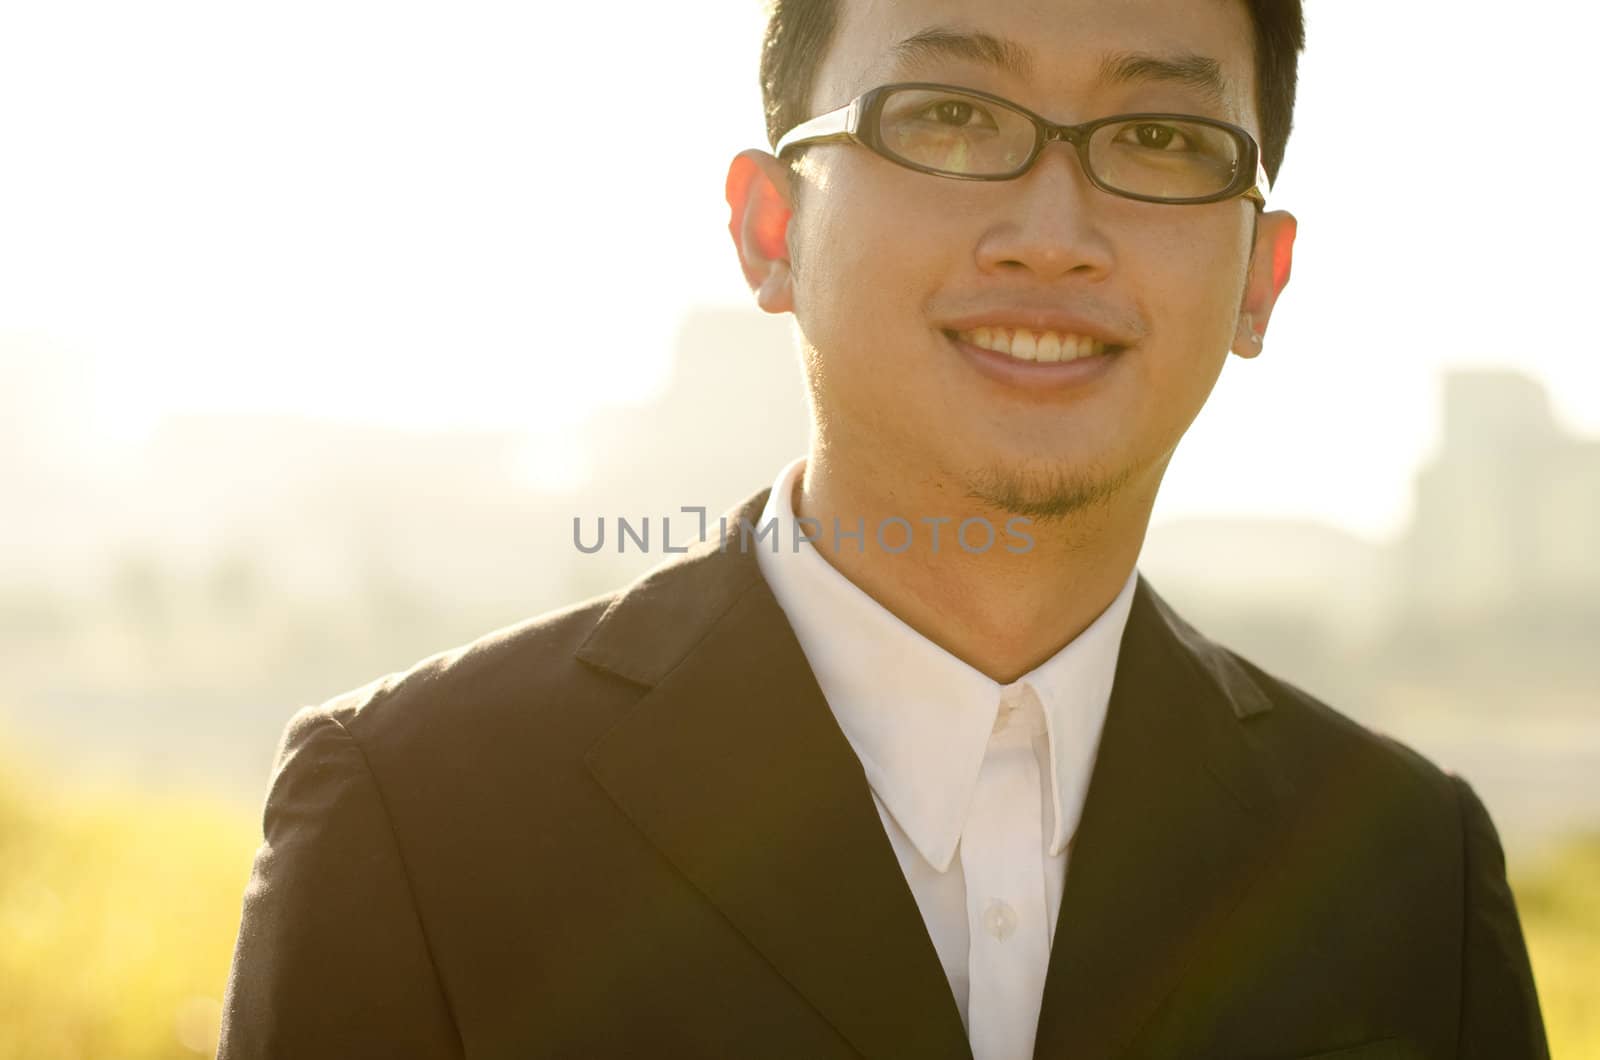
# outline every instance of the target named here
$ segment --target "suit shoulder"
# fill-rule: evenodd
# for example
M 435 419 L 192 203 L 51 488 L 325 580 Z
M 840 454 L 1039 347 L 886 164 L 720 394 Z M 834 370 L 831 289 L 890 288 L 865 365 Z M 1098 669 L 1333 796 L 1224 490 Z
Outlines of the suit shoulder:
M 1455 775 L 1400 739 L 1357 720 L 1295 684 L 1268 671 L 1231 649 L 1222 648 L 1252 679 L 1274 706 L 1263 718 L 1262 739 L 1270 745 L 1274 754 L 1295 774 L 1305 777 L 1330 775 L 1344 778 L 1343 783 L 1364 785 L 1393 799 L 1419 801 L 1437 812 L 1457 813 Z
M 283 740 L 286 744 L 304 729 L 335 722 L 361 745 L 407 745 L 416 749 L 444 744 L 459 736 L 461 728 L 493 728 L 504 722 L 506 713 L 529 713 L 553 699 L 580 693 L 585 682 L 604 683 L 606 678 L 574 659 L 574 652 L 621 590 L 613 590 L 530 617 L 422 658 L 406 668 L 383 675 L 313 705 L 304 706 L 288 720 Z

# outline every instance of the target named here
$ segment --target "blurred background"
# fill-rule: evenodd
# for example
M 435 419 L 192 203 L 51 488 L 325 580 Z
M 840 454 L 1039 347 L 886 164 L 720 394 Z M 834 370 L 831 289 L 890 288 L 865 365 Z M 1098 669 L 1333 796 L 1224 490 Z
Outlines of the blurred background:
M 574 549 L 572 519 L 663 517 L 690 503 L 719 512 L 763 486 L 807 443 L 803 389 L 787 320 L 755 311 L 728 241 L 722 176 L 736 150 L 765 143 L 755 74 L 762 14 L 757 0 L 582 5 L 54 0 L 0 7 L 0 797 L 0 1058 L 209 1057 L 276 742 L 291 712 L 525 617 L 616 587 L 662 556 Z M 1600 162 L 1589 124 L 1592 11 L 1548 1 L 1393 6 L 1371 0 L 1311 0 L 1295 132 L 1272 204 L 1300 218 L 1295 271 L 1258 360 L 1233 359 L 1169 470 L 1140 567 L 1161 592 L 1208 634 L 1473 782 L 1501 829 L 1557 1057 L 1600 1056 L 1600 533 L 1600 348 L 1587 309 L 1600 223 L 1575 180 Z

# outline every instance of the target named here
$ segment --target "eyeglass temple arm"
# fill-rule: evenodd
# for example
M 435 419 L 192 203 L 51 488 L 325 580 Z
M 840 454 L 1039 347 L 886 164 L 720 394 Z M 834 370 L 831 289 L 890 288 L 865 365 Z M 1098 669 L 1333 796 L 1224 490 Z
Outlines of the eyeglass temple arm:
M 859 101 L 853 101 L 847 105 L 814 117 L 794 127 L 782 136 L 774 147 L 774 154 L 780 156 L 787 150 L 802 143 L 847 141 L 853 138 L 858 122 Z
M 1243 194 L 1244 196 L 1253 200 L 1264 209 L 1266 204 L 1266 194 L 1270 188 L 1270 181 L 1262 163 L 1258 160 L 1255 185 Z

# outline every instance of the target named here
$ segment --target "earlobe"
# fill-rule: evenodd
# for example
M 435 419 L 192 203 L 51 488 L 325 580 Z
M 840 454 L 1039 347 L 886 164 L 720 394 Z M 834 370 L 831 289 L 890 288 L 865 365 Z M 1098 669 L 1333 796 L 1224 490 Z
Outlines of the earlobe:
M 773 262 L 760 286 L 755 292 L 758 306 L 766 312 L 775 314 L 792 311 L 793 303 L 790 268 L 787 260 L 778 260 Z
M 1255 321 L 1252 313 L 1246 310 L 1239 314 L 1232 350 L 1236 355 L 1246 358 L 1252 358 L 1262 351 L 1263 335 Z
M 786 165 L 768 152 L 752 149 L 740 153 L 731 162 L 725 186 L 725 197 L 730 209 L 729 229 L 747 282 L 762 309 L 771 313 L 792 311 L 793 299 L 787 234 L 792 210 Z
M 1297 229 L 1297 219 L 1287 211 L 1271 211 L 1261 215 L 1258 221 L 1249 277 L 1241 304 L 1232 352 L 1249 359 L 1262 351 L 1268 321 L 1278 298 L 1288 283 L 1291 271 L 1293 246 Z

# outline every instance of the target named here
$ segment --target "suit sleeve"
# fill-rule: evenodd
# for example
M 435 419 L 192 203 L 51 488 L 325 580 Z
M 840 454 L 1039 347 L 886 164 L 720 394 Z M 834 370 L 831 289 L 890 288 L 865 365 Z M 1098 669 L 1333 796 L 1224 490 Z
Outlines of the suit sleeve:
M 1549 1052 L 1525 941 L 1506 874 L 1502 846 L 1488 812 L 1468 782 L 1453 775 L 1462 816 L 1464 851 L 1464 921 L 1459 1058 L 1472 1060 L 1548 1060 Z
M 429 948 L 387 812 L 361 746 L 337 718 L 309 706 L 291 717 L 280 743 L 263 815 L 263 836 L 243 899 L 241 922 L 225 991 L 218 1060 L 258 1060 L 381 1057 L 397 1060 L 461 1058 L 463 1050 Z

